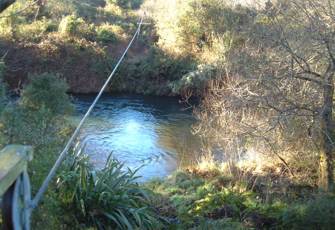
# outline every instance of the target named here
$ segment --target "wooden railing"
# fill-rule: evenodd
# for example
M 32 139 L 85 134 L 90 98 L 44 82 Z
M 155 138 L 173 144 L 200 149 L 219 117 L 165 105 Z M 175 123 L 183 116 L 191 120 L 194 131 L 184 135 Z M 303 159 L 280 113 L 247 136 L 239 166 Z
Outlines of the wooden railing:
M 0 197 L 2 197 L 1 207 L 2 207 L 3 229 L 20 229 L 29 230 L 30 226 L 30 217 L 31 209 L 30 205 L 31 201 L 31 193 L 29 177 L 27 171 L 27 163 L 32 160 L 33 156 L 32 148 L 28 146 L 18 145 L 9 145 L 0 151 Z

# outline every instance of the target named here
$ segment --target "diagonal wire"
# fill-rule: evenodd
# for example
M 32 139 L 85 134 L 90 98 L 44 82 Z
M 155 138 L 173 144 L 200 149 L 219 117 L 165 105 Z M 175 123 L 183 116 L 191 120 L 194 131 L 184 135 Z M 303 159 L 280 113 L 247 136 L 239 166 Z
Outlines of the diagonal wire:
M 43 195 L 47 189 L 50 182 L 54 177 L 58 168 L 59 168 L 61 164 L 65 158 L 69 150 L 75 139 L 78 135 L 85 121 L 89 116 L 92 111 L 114 75 L 127 53 L 129 49 L 132 45 L 136 37 L 140 34 L 141 28 L 141 26 L 143 22 L 143 16 L 138 24 L 138 27 L 136 31 L 124 52 L 103 86 L 99 92 L 95 99 L 80 122 L 70 138 L 67 143 L 48 175 L 44 180 L 42 185 L 33 199 L 30 205 L 31 210 L 32 209 L 36 208 Z

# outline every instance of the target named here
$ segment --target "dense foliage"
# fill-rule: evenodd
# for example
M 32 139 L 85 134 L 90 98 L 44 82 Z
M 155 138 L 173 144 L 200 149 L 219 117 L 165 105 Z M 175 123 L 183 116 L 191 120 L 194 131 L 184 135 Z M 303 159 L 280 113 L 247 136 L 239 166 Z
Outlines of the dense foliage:
M 191 58 L 185 57 L 176 58 L 172 59 L 158 48 L 154 46 L 155 47 L 150 48 L 146 57 L 139 59 L 131 60 L 127 61 L 125 65 L 121 66 L 118 74 L 117 72 L 116 78 L 113 83 L 114 86 L 121 91 L 125 91 L 133 93 L 140 93 L 150 95 L 154 94 L 159 95 L 164 95 L 179 94 L 179 91 L 175 90 L 175 85 L 185 74 L 194 69 L 194 64 Z M 150 84 L 146 83 L 150 82 Z
M 305 183 L 318 184 L 326 190 L 333 188 L 333 136 L 332 105 L 334 66 L 334 22 L 331 11 L 332 4 L 325 1 L 278 1 L 274 3 L 259 1 L 259 5 L 236 5 L 220 0 L 209 0 L 193 1 L 176 1 L 166 9 L 176 12 L 174 22 L 168 23 L 162 17 L 154 14 L 163 48 L 178 55 L 193 55 L 200 64 L 197 70 L 182 77 L 174 86 L 189 98 L 189 94 L 203 95 L 202 105 L 195 111 L 200 121 L 194 131 L 203 137 L 205 149 L 209 155 L 213 149 L 220 149 L 233 164 L 242 159 L 259 159 L 256 164 L 264 164 L 279 160 L 292 176 L 300 172 L 301 168 L 294 168 L 302 159 L 305 163 L 304 175 L 296 176 Z M 169 43 L 169 37 L 174 37 L 174 44 Z M 319 158 L 319 166 L 311 163 Z M 320 174 L 316 174 L 320 168 Z M 318 175 L 319 181 L 315 180 Z M 327 84 L 329 88 L 323 86 Z
M 121 229 L 155 229 L 161 225 L 159 215 L 155 214 L 150 206 L 149 191 L 141 187 L 136 181 L 139 178 L 135 175 L 136 171 L 125 170 L 122 164 L 112 158 L 107 161 L 105 168 L 99 171 L 94 170 L 86 156 L 74 154 L 68 157 L 56 181 L 50 185 L 48 192 L 43 198 L 44 202 L 34 211 L 33 220 L 34 229 L 44 229 L 47 224 L 52 229 L 59 229 L 60 224 L 62 229 L 79 229 L 92 227 L 104 229 L 106 225 Z M 1 115 L 0 126 L 0 144 L 22 143 L 34 146 L 34 159 L 29 167 L 29 173 L 31 177 L 33 191 L 37 190 L 54 163 L 71 129 L 70 123 L 65 117 L 71 113 L 72 107 L 69 97 L 66 93 L 67 87 L 65 81 L 55 74 L 46 73 L 32 77 L 30 83 L 23 90 L 21 97 L 16 101 L 9 102 L 5 105 L 5 109 Z
M 69 98 L 66 94 L 66 83 L 55 75 L 46 73 L 35 77 L 34 77 L 31 83 L 24 88 L 21 98 L 16 102 L 9 102 L 2 114 L 2 122 L 4 131 L 8 137 L 8 143 L 19 143 L 34 145 L 36 148 L 56 144 L 58 139 L 62 134 L 62 130 L 65 129 L 64 122 L 65 115 L 71 111 L 71 107 Z
M 19 0 L 0 15 L 0 54 L 6 54 L 0 62 L 0 146 L 11 143 L 31 144 L 35 147 L 35 159 L 29 168 L 35 191 L 56 157 L 71 129 L 67 119 L 72 109 L 67 91 L 85 93 L 98 91 L 137 26 L 138 17 L 142 9 L 149 12 L 145 20 L 151 23 L 142 26 L 142 32 L 114 79 L 112 90 L 146 94 L 169 95 L 181 94 L 186 102 L 193 95 L 202 101 L 193 111 L 198 121 L 193 130 L 202 140 L 203 161 L 162 181 L 158 179 L 140 186 L 137 182 L 135 172 L 125 169 L 122 164 L 111 158 L 102 170 L 95 172 L 86 157 L 71 156 L 58 175 L 58 183 L 53 184 L 42 205 L 34 216 L 33 225 L 37 230 L 49 225 L 51 229 L 114 228 L 129 229 L 333 229 L 335 202 L 334 193 L 334 161 L 335 157 L 333 108 L 335 65 L 335 5 L 333 1 L 313 0 L 301 0 L 255 1 L 259 4 L 237 4 L 224 0 L 146 0 L 94 0 L 50 0 L 36 2 L 21 12 L 25 4 Z M 19 100 L 8 100 L 7 88 L 21 93 Z
M 80 226 L 87 228 L 92 227 L 99 229 L 104 229 L 106 225 L 113 228 L 126 229 L 157 229 L 160 224 L 149 203 L 149 194 L 135 182 L 137 178 L 136 171 L 125 170 L 122 164 L 110 157 L 107 161 L 105 167 L 99 171 L 94 170 L 85 155 L 74 158 L 64 173 L 62 173 L 58 181 L 57 185 L 59 189 L 59 199 L 66 213 L 64 220 L 73 228 Z
M 151 9 L 160 39 L 158 43 L 165 52 L 180 56 L 193 56 L 199 65 L 197 69 L 185 75 L 172 85 L 184 95 L 186 99 L 193 95 L 200 95 L 203 103 L 194 111 L 199 121 L 193 132 L 203 138 L 203 152 L 209 159 L 218 158 L 219 151 L 236 178 L 242 177 L 235 168 L 242 168 L 259 179 L 268 174 L 269 180 L 261 190 L 272 190 L 279 186 L 284 188 L 286 179 L 299 185 L 330 192 L 334 189 L 333 99 L 335 66 L 334 51 L 334 3 L 329 1 L 256 1 L 260 4 L 241 5 L 222 0 L 181 1 L 175 0 L 172 5 L 162 1 L 150 2 L 147 7 Z M 325 229 L 330 229 L 331 219 L 325 215 L 323 220 L 309 217 L 310 213 L 317 212 L 319 203 L 313 199 L 306 204 L 294 206 L 291 211 L 284 212 L 277 222 L 288 228 L 314 228 L 318 225 Z M 179 191 L 185 202 L 181 207 L 191 204 L 195 200 L 187 202 L 190 191 Z M 325 198 L 321 196 L 320 205 L 333 204 L 333 196 Z M 271 179 L 274 171 L 281 172 L 279 181 Z M 250 183 L 250 178 L 243 178 L 244 183 Z M 188 207 L 186 213 L 190 213 L 193 207 Z M 161 7 L 165 10 L 154 12 Z M 217 200 L 224 202 L 224 197 Z M 288 195 L 286 190 L 283 194 Z
M 262 182 L 250 178 L 247 185 L 244 180 L 238 179 L 227 172 L 223 174 L 210 170 L 204 171 L 194 170 L 188 171 L 178 172 L 163 181 L 161 180 L 154 180 L 146 185 L 156 193 L 153 204 L 170 222 L 170 228 L 185 229 L 300 229 L 332 229 L 334 222 L 334 209 L 335 201 L 333 195 L 329 196 L 306 196 L 297 201 L 296 198 L 300 193 L 298 185 L 290 185 L 290 192 L 286 195 L 274 192 L 276 190 L 257 190 L 257 187 L 262 186 Z M 270 196 L 272 201 L 266 201 Z M 329 210 L 325 214 L 323 210 Z
M 6 52 L 9 47 L 12 49 L 5 58 L 9 69 L 21 69 L 20 74 L 9 71 L 5 76 L 10 82 L 10 88 L 19 88 L 29 80 L 29 76 L 46 72 L 54 72 L 63 76 L 69 85 L 69 91 L 76 93 L 88 93 L 97 92 L 118 59 L 121 52 L 126 46 L 137 27 L 141 15 L 139 9 L 142 4 L 141 0 L 115 0 L 106 1 L 102 0 L 88 1 L 69 0 L 31 1 L 19 0 L 0 15 L 0 54 Z M 154 25 L 150 23 L 142 26 L 142 32 L 127 56 L 127 63 L 123 63 L 123 68 L 117 72 L 122 79 L 122 84 L 115 84 L 111 86 L 111 91 L 123 91 L 143 93 L 147 94 L 170 95 L 179 93 L 171 89 L 170 82 L 176 79 L 180 79 L 190 68 L 189 64 L 182 60 L 190 58 L 177 58 L 172 55 L 164 54 L 155 44 L 157 40 Z M 136 74 L 138 88 L 134 89 L 133 74 Z M 158 65 L 166 66 L 163 70 L 158 70 Z M 146 85 L 148 79 L 156 84 Z M 148 61 L 156 61 L 151 66 Z M 149 23 L 151 18 L 145 18 Z M 22 8 L 26 9 L 21 12 Z
M 143 2 L 143 0 L 108 0 L 109 2 L 114 3 L 115 3 L 121 7 L 124 8 L 138 9 L 141 5 Z
M 54 75 L 49 73 L 45 73 L 40 75 L 31 77 L 31 83 L 25 87 L 22 93 L 22 98 L 20 102 L 22 106 L 28 109 L 33 110 L 38 110 L 44 108 L 54 115 L 60 114 L 65 115 L 69 113 L 71 109 L 70 100 L 69 96 L 66 94 L 67 90 L 67 85 L 65 81 L 61 79 L 58 75 Z

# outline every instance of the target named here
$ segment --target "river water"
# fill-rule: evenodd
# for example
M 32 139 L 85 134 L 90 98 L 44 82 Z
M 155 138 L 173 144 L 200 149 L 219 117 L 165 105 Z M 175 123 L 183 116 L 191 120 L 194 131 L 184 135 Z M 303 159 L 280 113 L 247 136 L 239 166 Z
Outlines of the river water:
M 110 154 L 131 169 L 135 169 L 141 167 L 138 173 L 142 180 L 145 180 L 158 177 L 164 177 L 172 173 L 179 167 L 192 163 L 196 158 L 197 153 L 199 149 L 199 140 L 191 134 L 191 126 L 195 121 L 190 110 L 185 110 L 185 106 L 178 102 L 178 98 L 129 95 L 103 95 L 90 117 L 85 124 L 82 130 L 79 138 L 84 152 L 89 155 L 92 162 L 97 168 L 102 168 Z M 75 118 L 79 120 L 86 111 L 94 99 L 94 96 L 73 96 L 76 109 Z

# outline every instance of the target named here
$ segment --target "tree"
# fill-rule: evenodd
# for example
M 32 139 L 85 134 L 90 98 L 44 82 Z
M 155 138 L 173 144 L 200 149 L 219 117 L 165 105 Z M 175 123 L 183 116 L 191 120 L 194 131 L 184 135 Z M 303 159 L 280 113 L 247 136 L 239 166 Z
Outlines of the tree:
M 46 5 L 46 0 L 39 0 L 36 2 L 37 8 L 37 10 L 35 16 L 35 20 L 37 20 L 41 12 L 43 12 Z
M 333 115 L 334 78 L 335 70 L 335 22 L 334 1 L 310 0 L 295 0 L 287 4 L 290 10 L 288 11 L 282 8 L 270 8 L 269 11 L 273 13 L 277 11 L 271 18 L 274 26 L 279 33 L 279 45 L 289 54 L 291 62 L 291 67 L 290 71 L 295 78 L 311 82 L 319 86 L 321 90 L 322 97 L 321 106 L 315 113 L 319 116 L 321 127 L 320 177 L 320 185 L 324 190 L 329 191 L 334 189 L 334 135 L 333 130 L 334 126 Z M 280 18 L 286 17 L 284 24 Z
M 31 78 L 31 83 L 24 87 L 21 97 L 17 103 L 12 103 L 6 106 L 6 108 L 2 115 L 1 120 L 9 143 L 19 143 L 32 145 L 38 149 L 44 147 L 49 147 L 54 145 L 58 142 L 63 140 L 66 127 L 65 115 L 67 115 L 71 112 L 72 108 L 69 97 L 66 93 L 67 87 L 66 82 L 57 75 L 49 73 L 45 73 L 40 75 L 36 75 Z
M 44 74 L 30 76 L 31 82 L 23 90 L 22 96 L 20 102 L 23 107 L 32 111 L 37 110 L 44 108 L 50 111 L 51 114 L 56 115 L 65 115 L 71 112 L 72 107 L 71 105 L 69 96 L 66 93 L 68 89 L 67 83 L 56 74 L 50 73 L 42 73 Z
M 331 191 L 334 186 L 334 178 L 333 109 L 333 80 L 335 72 L 334 51 L 335 26 L 334 3 L 330 1 L 295 0 L 291 1 L 281 0 L 274 4 L 268 3 L 265 9 L 256 11 L 253 20 L 248 28 L 235 24 L 232 31 L 218 34 L 216 41 L 222 46 L 222 55 L 216 63 L 220 73 L 216 80 L 210 81 L 202 105 L 197 114 L 201 121 L 195 130 L 205 138 L 212 146 L 221 147 L 225 153 L 235 153 L 233 158 L 243 155 L 251 149 L 255 149 L 260 152 L 274 154 L 294 176 L 294 172 L 284 156 L 290 155 L 310 157 L 319 156 L 319 186 L 326 191 Z
M 0 13 L 3 11 L 15 2 L 15 0 L 0 0 Z

